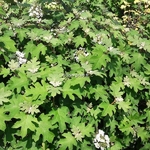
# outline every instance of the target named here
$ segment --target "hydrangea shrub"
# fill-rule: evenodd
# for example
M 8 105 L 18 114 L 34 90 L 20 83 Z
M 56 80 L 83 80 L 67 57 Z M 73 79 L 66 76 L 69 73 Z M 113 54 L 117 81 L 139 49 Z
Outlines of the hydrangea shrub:
M 150 144 L 150 66 L 150 42 L 149 37 L 150 25 L 148 21 L 150 18 L 149 1 L 143 0 L 124 1 L 100 0 L 79 0 L 75 1 L 61 0 L 56 1 L 46 0 L 33 0 L 13 1 L 5 0 L 0 3 L 0 121 L 0 137 L 1 141 L 0 145 L 1 149 L 16 150 L 28 149 L 35 150 L 76 150 L 93 149 L 123 150 L 130 149 L 149 150 Z

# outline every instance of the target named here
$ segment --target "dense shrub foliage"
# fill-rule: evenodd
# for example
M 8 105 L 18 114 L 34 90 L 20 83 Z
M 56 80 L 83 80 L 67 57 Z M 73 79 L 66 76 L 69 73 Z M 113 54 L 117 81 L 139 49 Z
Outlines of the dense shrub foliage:
M 72 0 L 60 0 L 56 1 L 46 0 L 13 0 L 5 0 L 0 2 L 0 122 L 0 145 L 1 149 L 14 150 L 53 150 L 57 149 L 62 150 L 90 150 L 94 149 L 127 150 L 149 150 L 150 144 L 150 67 L 150 22 L 150 4 L 149 0 Z

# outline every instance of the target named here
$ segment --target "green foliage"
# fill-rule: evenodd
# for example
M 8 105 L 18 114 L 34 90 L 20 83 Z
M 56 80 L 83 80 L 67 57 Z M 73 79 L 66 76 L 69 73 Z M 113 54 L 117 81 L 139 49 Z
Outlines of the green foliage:
M 30 0 L 16 1 L 4 0 L 0 2 L 0 121 L 0 137 L 1 141 L 0 145 L 0 149 L 10 149 L 53 150 L 57 149 L 64 150 L 73 150 L 96 149 L 95 137 L 101 140 L 98 144 L 104 144 L 100 146 L 112 150 L 134 149 L 145 150 L 149 150 L 150 132 L 150 85 L 149 81 L 150 71 L 150 34 L 150 25 L 148 21 L 150 18 L 150 3 L 145 0 L 119 0 L 78 0 L 74 1 L 62 0 L 53 1 L 49 0 Z M 99 128 L 102 133 L 105 132 L 108 136 L 96 137 Z M 106 139 L 111 142 L 105 144 Z

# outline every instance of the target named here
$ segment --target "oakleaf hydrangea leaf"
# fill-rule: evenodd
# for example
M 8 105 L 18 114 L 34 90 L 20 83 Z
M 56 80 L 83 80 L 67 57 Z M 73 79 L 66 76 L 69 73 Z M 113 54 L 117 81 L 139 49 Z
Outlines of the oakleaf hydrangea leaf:
M 36 127 L 34 123 L 37 123 L 38 125 L 38 122 L 36 118 L 31 115 L 26 114 L 22 112 L 18 114 L 19 115 L 15 117 L 15 118 L 21 119 L 15 123 L 12 128 L 20 128 L 20 135 L 23 139 L 27 134 L 27 130 L 30 129 L 31 131 L 35 131 Z
M 16 50 L 15 44 L 16 46 L 16 44 L 10 37 L 6 36 L 1 36 L 0 39 L 0 41 L 4 43 L 5 44 L 5 48 L 12 52 L 15 52 Z
M 73 145 L 77 146 L 77 143 L 75 137 L 69 132 L 67 133 L 63 133 L 63 137 L 64 137 L 66 138 L 61 138 L 58 142 L 59 145 L 61 145 L 59 149 L 60 150 L 64 150 L 68 148 L 69 150 L 73 150 Z
M 1 88 L 0 91 L 0 104 L 1 106 L 4 102 L 8 102 L 10 100 L 6 97 L 9 97 L 12 93 L 9 91 L 5 91 L 4 88 Z
M 61 132 L 63 132 L 66 128 L 66 123 L 70 123 L 70 119 L 68 115 L 69 111 L 67 107 L 64 106 L 64 107 L 59 108 L 55 110 L 54 108 L 49 114 L 51 116 L 53 116 L 51 120 L 54 125 L 56 123 L 59 124 L 60 133 Z
M 50 131 L 50 130 L 54 128 L 52 125 L 48 115 L 46 115 L 42 113 L 39 117 L 38 125 L 39 125 L 37 129 L 36 127 L 36 133 L 34 137 L 34 140 L 37 141 L 39 139 L 40 135 L 43 135 L 43 137 L 44 143 L 45 141 L 52 142 L 54 137 L 54 133 Z
M 9 116 L 5 114 L 5 109 L 1 107 L 0 108 L 0 122 L 1 120 L 0 126 L 0 130 L 4 131 L 6 128 L 6 126 L 5 121 L 6 121 L 10 120 Z

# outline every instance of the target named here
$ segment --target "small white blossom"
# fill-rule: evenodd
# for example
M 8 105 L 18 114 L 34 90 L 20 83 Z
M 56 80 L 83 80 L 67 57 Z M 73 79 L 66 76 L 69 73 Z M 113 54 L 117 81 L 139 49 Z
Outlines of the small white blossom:
M 59 81 L 50 81 L 51 84 L 55 87 L 57 87 L 61 85 L 63 83 Z
M 19 51 L 16 51 L 16 55 L 21 58 L 25 58 L 24 57 L 25 54 Z
M 118 97 L 114 99 L 117 101 L 115 102 L 119 102 L 123 101 L 123 98 L 122 97 Z
M 86 28 L 85 31 L 87 33 L 91 30 L 88 28 Z
M 40 23 L 42 16 L 43 18 L 43 13 L 41 7 L 42 6 L 36 6 L 38 5 L 34 6 L 31 6 L 30 10 L 27 12 L 29 12 L 29 16 L 34 17 L 40 20 L 38 20 Z
M 105 150 L 103 149 L 110 147 L 110 140 L 108 136 L 109 135 L 105 135 L 104 131 L 99 129 L 98 135 L 97 133 L 96 136 L 93 141 L 96 148 L 99 148 L 97 149 L 101 148 L 101 150 Z
M 33 68 L 35 69 L 28 69 L 28 71 L 30 71 L 32 73 L 36 73 L 38 70 L 38 68 Z
M 145 45 L 145 42 L 142 42 L 140 45 L 139 49 L 143 49 Z
M 96 42 L 100 45 L 101 43 L 102 45 L 102 41 L 101 41 Z
M 108 50 L 109 51 L 111 52 L 113 49 L 113 47 L 109 47 Z
M 18 58 L 19 64 L 23 64 L 27 62 L 27 60 L 23 58 Z
M 26 63 L 28 61 L 24 58 L 25 54 L 19 51 L 16 51 L 16 54 L 18 62 L 20 65 Z

